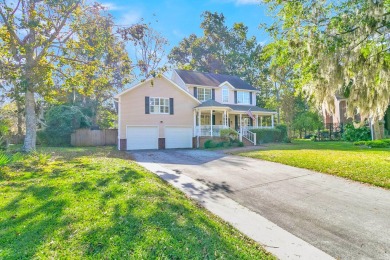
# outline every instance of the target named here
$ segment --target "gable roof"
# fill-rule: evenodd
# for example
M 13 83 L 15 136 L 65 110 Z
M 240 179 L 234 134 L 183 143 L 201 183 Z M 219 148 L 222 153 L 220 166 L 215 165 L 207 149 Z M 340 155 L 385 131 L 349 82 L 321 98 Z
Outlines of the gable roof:
M 220 74 L 208 73 L 176 69 L 175 71 L 184 82 L 186 84 L 204 86 L 219 87 L 222 83 L 226 82 L 230 83 L 233 87 L 237 89 L 250 90 L 256 91 L 258 90 L 240 78 L 236 76 Z
M 164 75 L 163 75 L 160 77 L 166 80 L 174 86 L 180 91 L 184 93 L 192 99 L 196 101 L 196 102 L 200 104 L 201 102 L 193 96 L 188 92 L 182 88 L 174 82 L 168 78 Z M 140 82 L 129 88 L 118 94 L 113 97 L 115 98 L 120 98 L 118 97 L 141 86 L 145 83 L 149 82 L 156 78 L 148 78 L 147 80 L 143 81 Z

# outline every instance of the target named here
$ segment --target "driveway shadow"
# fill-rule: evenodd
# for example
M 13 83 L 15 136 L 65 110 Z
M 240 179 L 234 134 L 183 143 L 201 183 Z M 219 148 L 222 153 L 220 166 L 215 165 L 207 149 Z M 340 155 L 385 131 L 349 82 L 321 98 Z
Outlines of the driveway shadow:
M 129 155 L 137 161 L 143 163 L 153 163 L 170 164 L 193 165 L 199 165 L 223 158 L 223 157 L 227 156 L 226 154 L 219 152 L 201 150 L 189 149 L 170 149 L 168 150 L 141 150 L 128 152 Z

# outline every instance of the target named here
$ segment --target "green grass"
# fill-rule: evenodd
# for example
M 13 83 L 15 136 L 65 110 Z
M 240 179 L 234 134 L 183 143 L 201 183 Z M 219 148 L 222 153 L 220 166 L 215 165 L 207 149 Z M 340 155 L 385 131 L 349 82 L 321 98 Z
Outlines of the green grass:
M 269 144 L 262 150 L 240 153 L 240 155 L 270 161 L 281 163 L 302 168 L 310 169 L 324 173 L 335 175 L 353 180 L 371 184 L 390 189 L 390 148 L 372 148 L 355 146 L 351 143 L 343 142 L 323 142 L 301 141 L 294 141 L 290 144 Z
M 8 166 L 0 168 L 0 259 L 44 258 L 67 259 L 94 258 L 102 259 L 265 259 L 274 259 L 260 247 L 260 246 L 189 199 L 183 194 L 130 160 L 126 154 L 110 148 L 40 148 L 39 153 L 25 158 Z

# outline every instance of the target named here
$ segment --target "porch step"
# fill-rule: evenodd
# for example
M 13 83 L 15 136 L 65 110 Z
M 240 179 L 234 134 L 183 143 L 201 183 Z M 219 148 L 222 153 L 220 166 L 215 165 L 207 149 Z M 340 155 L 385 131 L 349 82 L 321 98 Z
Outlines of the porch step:
M 242 138 L 242 142 L 243 142 L 245 146 L 254 146 L 254 144 L 250 141 L 244 137 Z

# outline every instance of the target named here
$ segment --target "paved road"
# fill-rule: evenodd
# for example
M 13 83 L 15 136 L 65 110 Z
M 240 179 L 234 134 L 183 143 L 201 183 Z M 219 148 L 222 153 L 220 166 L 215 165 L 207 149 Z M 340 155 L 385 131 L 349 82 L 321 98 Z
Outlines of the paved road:
M 256 212 L 293 234 L 336 258 L 343 259 L 390 259 L 390 191 L 346 180 L 332 176 L 270 162 L 213 152 L 198 150 L 167 150 L 163 151 L 143 151 L 131 152 L 135 159 L 141 162 L 153 162 L 202 182 L 208 186 L 212 191 L 219 191 L 244 206 Z

